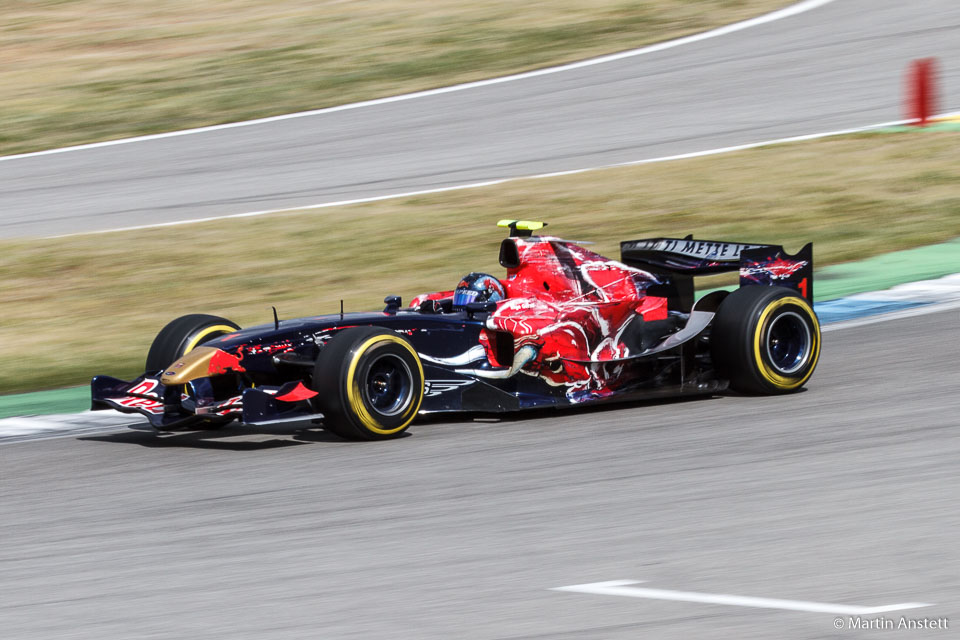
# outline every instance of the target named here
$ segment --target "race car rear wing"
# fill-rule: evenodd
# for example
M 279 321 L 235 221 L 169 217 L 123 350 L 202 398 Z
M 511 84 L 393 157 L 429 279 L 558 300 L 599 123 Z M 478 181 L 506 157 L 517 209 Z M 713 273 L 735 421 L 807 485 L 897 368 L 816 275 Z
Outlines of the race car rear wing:
M 788 254 L 782 246 L 699 240 L 687 235 L 684 239 L 664 238 L 642 239 L 621 242 L 621 261 L 630 266 L 658 274 L 664 282 L 668 298 L 675 298 L 676 306 L 682 308 L 692 307 L 693 291 L 693 277 L 739 270 L 739 286 L 759 285 L 788 287 L 797 290 L 811 305 L 813 300 L 813 266 L 812 243 L 808 243 L 796 254 Z

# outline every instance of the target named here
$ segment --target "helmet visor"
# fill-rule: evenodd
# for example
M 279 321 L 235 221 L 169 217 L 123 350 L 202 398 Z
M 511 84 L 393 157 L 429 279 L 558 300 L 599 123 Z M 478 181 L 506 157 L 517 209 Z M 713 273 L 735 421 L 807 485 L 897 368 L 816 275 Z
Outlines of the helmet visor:
M 453 307 L 463 307 L 472 302 L 476 301 L 480 292 L 478 291 L 467 289 L 457 289 L 454 294 L 453 301 Z

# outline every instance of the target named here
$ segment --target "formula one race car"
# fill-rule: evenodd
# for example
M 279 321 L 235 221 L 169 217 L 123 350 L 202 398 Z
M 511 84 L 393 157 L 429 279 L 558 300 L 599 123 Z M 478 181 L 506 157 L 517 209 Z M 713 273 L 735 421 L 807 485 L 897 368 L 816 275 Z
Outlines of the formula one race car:
M 100 375 L 92 380 L 92 408 L 142 413 L 159 431 L 215 428 L 235 419 L 251 425 L 321 419 L 325 429 L 351 439 L 382 439 L 400 435 L 418 414 L 441 412 L 503 412 L 685 394 L 714 394 L 729 387 L 747 394 L 778 394 L 798 390 L 811 376 L 820 354 L 820 327 L 811 306 L 813 291 L 812 246 L 808 244 L 796 255 L 787 255 L 781 246 L 661 238 L 621 242 L 621 262 L 609 259 L 556 237 L 532 235 L 544 222 L 500 221 L 511 233 L 500 245 L 499 260 L 507 276 L 471 273 L 454 290 L 419 295 L 404 309 L 398 296 L 387 296 L 384 311 L 325 315 L 280 321 L 245 329 L 221 317 L 193 314 L 175 319 L 160 331 L 148 352 L 145 374 L 131 382 Z M 741 286 L 732 292 L 715 291 L 694 302 L 693 276 L 739 270 Z

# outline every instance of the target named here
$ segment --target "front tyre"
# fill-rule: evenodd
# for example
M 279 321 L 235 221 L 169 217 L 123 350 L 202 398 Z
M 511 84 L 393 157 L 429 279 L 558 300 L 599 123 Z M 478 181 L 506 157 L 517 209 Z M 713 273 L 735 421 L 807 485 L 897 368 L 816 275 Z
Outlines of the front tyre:
M 780 287 L 747 286 L 733 292 L 723 300 L 714 319 L 710 340 L 714 362 L 720 376 L 729 380 L 732 388 L 740 392 L 767 395 L 787 393 L 800 389 L 813 373 L 819 358 L 821 345 L 821 333 L 817 317 L 809 304 L 789 289 Z
M 346 439 L 380 440 L 398 436 L 406 430 L 419 411 L 424 392 L 424 375 L 419 356 L 409 342 L 392 331 L 377 327 L 352 327 L 338 332 L 322 349 L 316 361 L 312 386 L 318 393 L 314 400 L 315 405 L 324 415 L 324 427 Z
M 231 321 L 221 317 L 204 314 L 190 314 L 178 318 L 167 324 L 158 334 L 154 340 L 148 353 L 145 370 L 149 372 L 162 371 L 178 359 L 203 343 L 223 335 L 237 331 L 241 328 Z

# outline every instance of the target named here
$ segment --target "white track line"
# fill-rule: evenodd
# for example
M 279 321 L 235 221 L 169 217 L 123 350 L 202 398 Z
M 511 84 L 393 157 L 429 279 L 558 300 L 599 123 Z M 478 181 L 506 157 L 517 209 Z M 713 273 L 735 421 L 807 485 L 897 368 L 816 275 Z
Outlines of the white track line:
M 960 300 L 960 272 L 933 279 L 921 280 L 896 285 L 888 289 L 854 294 L 842 298 L 855 302 L 861 301 L 868 302 L 918 302 L 922 303 L 945 302 Z
M 313 116 L 427 97 L 568 71 L 652 53 L 725 35 L 800 14 L 830 3 L 836 0 L 806 0 L 777 11 L 708 31 L 640 48 L 553 67 L 445 87 L 313 110 L 251 120 L 101 142 L 0 157 L 0 161 L 4 161 L 125 144 L 262 124 L 290 119 Z
M 960 309 L 960 300 L 942 303 L 935 303 L 903 310 L 832 323 L 821 327 L 822 332 L 833 331 L 860 327 L 873 324 L 903 319 L 958 309 Z
M 41 239 L 50 239 L 177 226 L 214 221 L 320 209 L 411 197 L 453 191 L 493 186 L 523 180 L 531 180 L 558 177 L 614 168 L 657 163 L 723 154 L 766 146 L 813 140 L 829 137 L 866 132 L 887 127 L 908 124 L 908 119 L 887 122 L 840 130 L 787 137 L 713 149 L 563 171 L 506 178 L 421 190 L 293 207 L 240 213 L 110 229 L 80 232 L 46 237 Z M 960 114 L 956 112 L 935 117 L 949 117 Z
M 926 603 L 904 603 L 875 607 L 854 606 L 838 604 L 763 598 L 743 596 L 653 589 L 632 587 L 627 585 L 639 584 L 639 581 L 625 580 L 612 581 L 555 588 L 550 590 L 604 595 L 623 596 L 640 598 L 748 607 L 835 614 L 840 615 L 871 615 L 895 611 L 933 606 Z
M 113 411 L 86 411 L 81 413 L 15 417 L 0 419 L 0 445 L 37 440 L 43 440 L 75 436 L 80 436 L 128 430 L 143 422 L 143 417 L 123 414 Z

